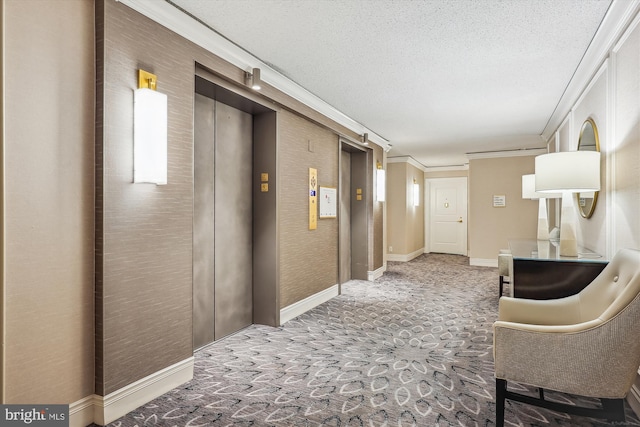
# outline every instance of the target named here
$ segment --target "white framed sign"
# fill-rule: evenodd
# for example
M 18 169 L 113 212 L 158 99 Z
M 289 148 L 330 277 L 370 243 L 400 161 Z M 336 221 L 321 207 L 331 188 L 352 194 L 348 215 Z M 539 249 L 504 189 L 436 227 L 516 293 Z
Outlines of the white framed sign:
M 506 207 L 506 196 L 504 195 L 494 195 L 493 198 L 493 207 Z
M 337 189 L 330 187 L 319 187 L 319 207 L 320 211 L 319 216 L 321 218 L 337 218 Z

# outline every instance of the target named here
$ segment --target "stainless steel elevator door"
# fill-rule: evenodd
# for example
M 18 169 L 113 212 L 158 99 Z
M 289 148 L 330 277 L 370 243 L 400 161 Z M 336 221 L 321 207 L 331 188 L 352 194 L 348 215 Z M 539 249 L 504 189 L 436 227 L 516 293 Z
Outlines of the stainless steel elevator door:
M 221 103 L 216 102 L 215 149 L 215 313 L 215 340 L 249 326 L 252 322 L 252 188 L 252 146 L 253 140 L 252 115 Z
M 214 287 L 215 283 L 214 256 L 214 225 L 215 221 L 214 210 L 214 152 L 215 100 L 196 93 L 195 97 L 194 124 L 194 206 L 193 229 L 193 341 L 194 349 L 199 348 L 215 340 L 215 299 Z
M 193 252 L 193 323 L 194 350 L 252 324 L 252 196 L 251 192 L 253 131 L 251 115 L 196 93 L 194 120 L 194 191 Z

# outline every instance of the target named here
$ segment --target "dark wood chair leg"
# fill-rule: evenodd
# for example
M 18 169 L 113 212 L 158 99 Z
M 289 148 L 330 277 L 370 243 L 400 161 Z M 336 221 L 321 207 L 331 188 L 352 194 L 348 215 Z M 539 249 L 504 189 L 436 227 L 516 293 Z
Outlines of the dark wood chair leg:
M 505 400 L 506 396 L 507 384 L 506 380 L 496 378 L 496 427 L 504 427 Z
M 499 296 L 500 298 L 503 294 L 504 280 L 504 276 L 499 276 Z

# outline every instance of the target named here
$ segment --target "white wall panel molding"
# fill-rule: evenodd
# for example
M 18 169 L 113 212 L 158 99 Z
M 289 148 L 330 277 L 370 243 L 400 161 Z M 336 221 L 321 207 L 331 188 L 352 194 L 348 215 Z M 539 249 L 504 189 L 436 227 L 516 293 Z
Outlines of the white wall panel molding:
M 116 0 L 190 41 L 216 55 L 239 68 L 248 71 L 255 67 L 260 68 L 262 81 L 290 96 L 352 131 L 361 135 L 367 132 L 369 140 L 385 149 L 390 149 L 389 141 L 325 102 L 318 97 L 284 76 L 248 52 L 167 2 L 154 0 Z
M 543 131 L 542 135 L 545 139 L 551 136 L 567 113 L 572 108 L 604 61 L 627 27 L 640 10 L 640 0 L 613 0 L 611 5 L 604 19 L 590 44 L 548 123 Z

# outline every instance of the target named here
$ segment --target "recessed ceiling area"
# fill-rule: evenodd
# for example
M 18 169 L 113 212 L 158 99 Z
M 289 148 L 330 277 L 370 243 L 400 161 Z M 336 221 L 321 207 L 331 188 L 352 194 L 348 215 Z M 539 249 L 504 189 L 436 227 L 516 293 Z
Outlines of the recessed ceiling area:
M 306 0 L 170 0 L 179 13 L 188 13 L 278 72 L 385 139 L 393 146 L 388 156 L 409 155 L 427 167 L 461 165 L 468 162 L 467 153 L 528 149 L 545 147 L 549 124 L 561 99 L 611 4 L 610 0 Z

